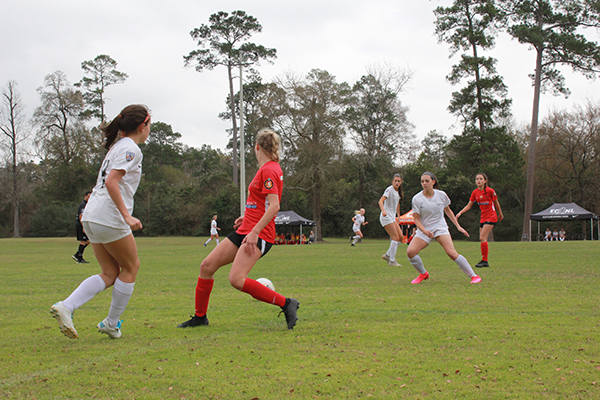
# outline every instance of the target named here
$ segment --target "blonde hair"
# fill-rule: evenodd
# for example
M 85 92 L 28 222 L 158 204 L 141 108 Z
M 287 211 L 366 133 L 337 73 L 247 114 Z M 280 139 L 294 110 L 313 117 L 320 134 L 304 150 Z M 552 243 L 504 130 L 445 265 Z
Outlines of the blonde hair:
M 259 131 L 256 138 L 256 142 L 270 157 L 274 161 L 279 162 L 280 160 L 279 152 L 281 144 L 281 140 L 279 134 L 268 128 L 264 128 Z

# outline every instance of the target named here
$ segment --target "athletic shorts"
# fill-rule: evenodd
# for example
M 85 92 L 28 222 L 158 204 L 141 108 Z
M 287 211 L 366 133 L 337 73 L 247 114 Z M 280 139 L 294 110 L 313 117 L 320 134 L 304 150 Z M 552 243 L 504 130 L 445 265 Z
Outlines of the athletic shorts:
M 439 228 L 431 231 L 434 235 L 434 238 L 431 238 L 426 235 L 419 229 L 417 229 L 417 232 L 415 236 L 416 237 L 424 241 L 428 244 L 435 240 L 436 237 L 443 235 L 450 235 L 449 231 L 447 227 L 443 228 Z
M 218 235 L 218 231 L 215 229 L 211 229 L 210 234 L 212 236 L 216 236 Z
M 385 226 L 395 222 L 395 217 L 390 216 L 390 214 L 388 214 L 385 216 L 382 215 L 382 213 L 380 213 L 380 222 L 383 228 Z
M 76 223 L 76 230 L 77 240 L 79 241 L 83 241 L 87 242 L 89 240 L 85 233 L 82 225 L 80 224 L 82 223 Z
M 267 242 L 258 237 L 257 246 L 261 252 L 261 257 L 267 254 L 273 245 L 273 243 Z M 238 234 L 237 232 L 233 231 L 226 237 L 239 248 L 241 245 L 246 235 Z
M 487 224 L 490 225 L 494 226 L 498 223 L 496 222 L 485 221 L 480 223 L 480 228 L 481 228 L 485 225 Z
M 114 228 L 103 225 L 91 222 L 83 221 L 83 226 L 88 237 L 91 243 L 102 244 L 106 244 L 111 243 L 126 237 L 132 233 L 131 228 L 127 227 L 126 229 L 122 228 Z

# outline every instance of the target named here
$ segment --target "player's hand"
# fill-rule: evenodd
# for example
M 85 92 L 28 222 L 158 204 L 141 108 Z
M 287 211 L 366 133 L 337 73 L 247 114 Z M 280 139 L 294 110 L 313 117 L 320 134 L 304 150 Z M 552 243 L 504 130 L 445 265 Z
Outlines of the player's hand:
M 470 237 L 469 233 L 463 228 L 461 227 L 458 228 L 459 232 L 460 232 L 467 236 L 468 237 Z
M 499 222 L 504 219 L 503 213 L 502 215 L 501 213 L 498 217 L 498 222 Z
M 385 216 L 383 217 L 387 216 L 387 212 L 386 211 L 382 211 L 382 216 Z
M 134 217 L 130 216 L 129 216 L 125 218 L 125 222 L 128 224 L 132 231 L 134 231 L 139 230 L 143 228 L 142 224 L 140 220 Z
M 433 239 L 434 238 L 434 234 L 430 231 L 427 230 L 423 232 L 426 236 Z
M 461 215 L 460 211 L 457 215 L 456 213 L 456 219 L 458 219 Z
M 242 216 L 241 216 L 237 218 L 234 223 L 234 229 L 240 228 L 238 227 L 241 226 L 244 217 Z
M 242 242 L 242 245 L 246 243 L 246 249 L 245 247 L 246 252 L 250 255 L 254 255 L 255 251 L 259 251 L 257 244 L 258 238 L 258 234 L 253 232 L 248 233 L 245 237 Z

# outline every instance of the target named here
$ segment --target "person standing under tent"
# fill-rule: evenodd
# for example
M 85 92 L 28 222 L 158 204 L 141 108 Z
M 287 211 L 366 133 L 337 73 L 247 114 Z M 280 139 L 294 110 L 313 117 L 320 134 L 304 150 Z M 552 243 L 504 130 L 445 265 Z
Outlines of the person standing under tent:
M 80 243 L 78 250 L 72 257 L 77 263 L 90 263 L 83 258 L 83 254 L 85 249 L 90 243 L 89 239 L 86 235 L 81 222 L 82 215 L 92 192 L 88 190 L 84 195 L 83 199 L 79 205 L 77 214 L 76 219 L 76 231 L 77 239 Z
M 391 242 L 387 252 L 381 257 L 387 262 L 389 266 L 401 266 L 395 259 L 398 246 L 403 240 L 402 230 L 397 222 L 396 216 L 400 215 L 399 203 L 403 200 L 402 177 L 400 174 L 395 174 L 391 185 L 386 188 L 378 203 L 381 211 L 380 216 L 380 222 L 390 237 Z
M 216 245 L 218 245 L 219 243 L 218 229 L 219 230 L 221 229 L 217 227 L 217 215 L 214 215 L 211 221 L 210 238 L 204 243 L 204 247 L 206 247 L 209 242 L 214 238 L 216 239 Z
M 465 257 L 461 255 L 455 250 L 444 215 L 445 213 L 459 231 L 469 237 L 468 231 L 461 227 L 449 206 L 451 202 L 446 193 L 440 190 L 437 179 L 432 172 L 424 172 L 421 177 L 421 183 L 423 190 L 414 196 L 412 200 L 413 215 L 415 224 L 418 230 L 415 236 L 410 243 L 407 250 L 407 256 L 412 266 L 419 272 L 419 276 L 410 283 L 418 284 L 429 278 L 429 274 L 426 270 L 419 255 L 420 251 L 427 247 L 434 239 L 444 248 L 447 254 L 471 280 L 472 285 L 481 282 L 481 278 L 475 274 Z
M 108 151 L 101 166 L 95 186 L 83 214 L 82 223 L 101 268 L 101 273 L 87 278 L 64 300 L 56 303 L 51 307 L 51 313 L 58 322 L 61 332 L 70 338 L 77 338 L 78 334 L 73 323 L 73 312 L 107 288 L 114 285 L 112 293 L 112 300 L 107 317 L 97 325 L 98 330 L 114 339 L 122 337 L 120 318 L 126 307 L 133 292 L 136 276 L 140 266 L 136 243 L 132 231 L 143 229 L 140 220 L 132 216 L 134 202 L 133 198 L 141 180 L 143 155 L 137 145 L 146 141 L 150 133 L 151 121 L 149 111 L 144 105 L 131 105 L 124 108 L 118 116 L 109 124 L 101 127 L 105 139 L 104 146 Z
M 195 311 L 191 319 L 178 325 L 178 329 L 208 325 L 207 310 L 215 274 L 222 266 L 232 263 L 229 275 L 229 282 L 235 288 L 263 302 L 279 306 L 285 316 L 288 330 L 293 329 L 297 321 L 297 310 L 300 304 L 298 300 L 286 297 L 268 288 L 255 280 L 248 278 L 249 273 L 259 259 L 269 251 L 275 240 L 275 218 L 279 210 L 283 186 L 283 175 L 279 162 L 280 139 L 278 134 L 269 129 L 262 129 L 257 136 L 254 150 L 259 165 L 259 169 L 249 186 L 245 215 L 236 219 L 233 232 L 220 242 L 202 262 L 195 292 Z
M 355 215 L 352 219 L 353 223 L 353 227 L 352 228 L 355 235 L 350 238 L 351 242 L 351 246 L 355 246 L 356 242 L 357 242 L 364 237 L 361 231 L 361 226 L 369 224 L 365 220 L 365 209 L 361 208 Z
M 479 268 L 484 267 L 489 267 L 488 259 L 489 251 L 488 238 L 497 222 L 500 222 L 504 217 L 495 191 L 487 185 L 489 180 L 486 175 L 482 173 L 477 173 L 475 180 L 477 187 L 472 193 L 468 203 L 456 216 L 457 219 L 466 212 L 471 209 L 472 205 L 476 202 L 479 206 L 481 212 L 480 221 L 480 236 L 482 260 L 474 266 Z

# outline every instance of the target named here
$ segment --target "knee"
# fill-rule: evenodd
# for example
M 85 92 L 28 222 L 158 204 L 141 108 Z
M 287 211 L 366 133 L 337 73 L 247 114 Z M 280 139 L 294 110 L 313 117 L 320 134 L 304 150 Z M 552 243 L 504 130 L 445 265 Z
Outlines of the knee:
M 447 252 L 447 255 L 454 261 L 460 256 L 456 250 L 452 250 L 452 251 Z
M 408 259 L 411 259 L 415 257 L 415 256 L 419 253 L 409 248 L 407 251 L 407 255 Z
M 231 285 L 231 286 L 240 291 L 243 289 L 245 282 L 245 277 L 235 275 L 230 273 L 229 277 L 229 281 Z

